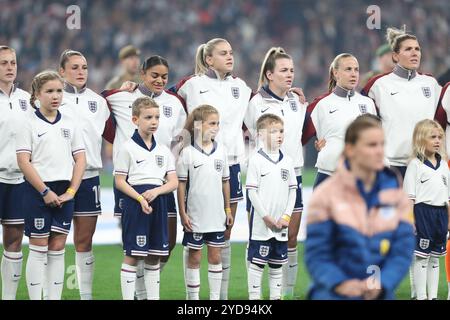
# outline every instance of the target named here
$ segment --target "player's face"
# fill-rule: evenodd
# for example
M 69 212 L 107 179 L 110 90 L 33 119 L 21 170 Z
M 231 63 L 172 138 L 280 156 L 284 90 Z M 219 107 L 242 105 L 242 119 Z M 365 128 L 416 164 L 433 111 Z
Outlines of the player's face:
M 369 171 L 374 171 L 381 170 L 384 166 L 384 134 L 382 128 L 370 128 L 361 132 L 357 141 L 354 145 L 348 144 L 346 146 L 346 154 L 350 160 L 360 168 Z
M 138 128 L 139 132 L 144 135 L 148 136 L 153 135 L 156 131 L 159 125 L 159 121 L 160 115 L 158 108 L 144 108 L 146 109 L 141 109 L 139 117 L 133 116 L 133 121 Z
M 261 131 L 261 136 L 264 143 L 266 147 L 270 150 L 278 150 L 281 146 L 284 140 L 284 128 L 283 124 L 276 122 L 269 124 L 265 129 Z
M 286 58 L 276 59 L 275 66 L 273 72 L 269 71 L 267 73 L 267 77 L 269 80 L 270 86 L 273 86 L 282 91 L 287 92 L 291 88 L 294 77 L 294 71 L 293 60 Z
M 141 74 L 142 75 L 142 79 L 147 88 L 154 93 L 159 94 L 163 91 L 168 81 L 168 68 L 164 65 L 156 65 L 151 67 Z
M 359 78 L 359 65 L 357 60 L 353 57 L 348 57 L 344 58 L 340 58 L 339 65 L 338 69 L 334 71 L 334 75 L 336 80 L 337 85 L 345 89 L 350 90 L 355 89 L 358 84 Z
M 207 56 L 206 59 L 207 64 L 217 71 L 222 75 L 227 73 L 232 72 L 234 63 L 233 52 L 231 46 L 228 42 L 220 42 L 215 45 L 211 56 Z
M 419 68 L 421 59 L 421 49 L 419 44 L 417 40 L 411 39 L 407 39 L 402 42 L 398 53 L 394 52 L 393 56 L 396 61 L 398 61 L 399 65 L 407 69 L 412 70 L 416 70 Z
M 442 143 L 443 137 L 439 131 L 438 129 L 432 129 L 432 130 L 426 140 L 425 150 L 426 156 L 430 156 L 440 151 L 440 148 Z
M 137 74 L 139 70 L 140 60 L 139 56 L 135 55 L 134 56 L 130 56 L 122 60 L 122 64 L 127 73 L 133 75 Z
M 65 65 L 65 68 L 60 68 L 60 73 L 68 83 L 80 89 L 85 86 L 88 76 L 88 67 L 86 59 L 82 56 L 74 55 L 69 58 Z
M 212 141 L 216 136 L 219 130 L 219 115 L 215 113 L 213 113 L 208 115 L 206 119 L 202 122 L 202 129 L 201 127 L 202 133 L 202 141 Z
M 62 101 L 63 95 L 63 84 L 58 80 L 49 80 L 42 86 L 40 91 L 36 95 L 36 96 L 40 103 L 40 108 L 43 108 L 46 112 L 52 113 L 56 111 L 59 107 Z
M 0 82 L 7 84 L 12 84 L 16 78 L 17 72 L 17 66 L 16 55 L 13 51 L 9 50 L 1 50 L 0 53 Z

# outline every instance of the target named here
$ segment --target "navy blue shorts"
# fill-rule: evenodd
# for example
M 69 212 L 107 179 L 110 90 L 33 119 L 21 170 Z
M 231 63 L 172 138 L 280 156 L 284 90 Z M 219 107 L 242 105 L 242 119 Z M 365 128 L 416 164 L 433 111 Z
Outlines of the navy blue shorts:
M 167 202 L 168 218 L 177 218 L 177 212 L 175 200 L 175 193 L 173 192 L 171 192 L 163 196 L 165 197 Z
M 296 198 L 294 209 L 292 213 L 295 214 L 295 213 L 299 213 L 303 211 L 302 191 L 302 176 L 297 176 L 296 179 L 297 179 L 297 183 Z M 251 208 L 251 202 L 248 196 L 248 190 L 246 190 L 246 208 L 247 212 L 250 212 Z
M 253 240 L 249 240 L 248 251 L 248 255 L 247 260 L 252 263 L 263 265 L 268 264 L 266 263 L 280 265 L 287 263 L 288 259 L 287 256 L 288 250 L 287 241 L 279 241 L 274 238 L 265 241 Z
M 240 164 L 235 164 L 229 167 L 230 175 L 230 181 L 229 179 L 230 186 L 230 203 L 236 203 L 241 200 L 243 199 L 242 185 L 241 180 L 241 173 Z
M 123 212 L 123 203 L 124 199 L 126 196 L 125 194 L 116 188 L 115 183 L 113 184 L 114 200 L 114 204 L 115 202 L 114 209 L 114 216 L 119 217 L 121 217 Z
M 25 183 L 16 184 L 12 184 L 0 183 L 0 219 L 1 223 L 7 225 L 24 224 L 25 220 L 23 204 L 24 188 Z
M 37 190 L 32 185 L 25 181 L 24 192 L 24 203 L 26 203 L 25 216 L 25 235 L 32 238 L 44 238 L 49 237 L 50 232 L 69 234 L 74 210 L 74 201 L 73 199 L 63 204 L 61 208 L 50 207 L 45 205 L 43 198 Z M 45 184 L 54 192 L 59 196 L 65 193 L 70 184 L 70 181 L 58 181 L 54 182 L 46 182 Z
M 192 249 L 196 249 L 201 250 L 205 242 L 207 246 L 218 247 L 224 247 L 225 245 L 224 232 L 214 232 L 202 233 L 184 232 L 184 235 L 182 243 L 184 247 L 185 246 Z
M 314 183 L 313 188 L 314 189 L 320 184 L 328 178 L 331 176 L 325 173 L 317 172 L 316 178 Z
M 438 257 L 446 255 L 446 248 L 448 221 L 447 206 L 440 206 L 442 207 L 428 205 L 423 203 L 414 204 L 414 212 L 416 231 L 416 245 L 415 252 L 416 256 L 425 257 L 431 256 Z
M 101 215 L 100 190 L 100 180 L 99 176 L 91 178 L 82 180 L 81 184 L 75 196 L 75 201 L 74 216 L 96 216 Z
M 407 167 L 408 166 L 391 166 L 392 170 L 393 169 L 399 170 L 398 171 L 402 177 L 404 179 Z
M 122 237 L 124 253 L 128 256 L 145 256 L 149 255 L 166 256 L 169 254 L 168 229 L 167 225 L 167 205 L 165 197 L 158 196 L 150 205 L 154 211 L 150 214 L 146 214 L 141 210 L 141 206 L 139 202 L 125 195 L 123 202 L 122 227 Z M 159 186 L 153 185 L 137 185 L 132 187 L 140 194 L 148 190 Z

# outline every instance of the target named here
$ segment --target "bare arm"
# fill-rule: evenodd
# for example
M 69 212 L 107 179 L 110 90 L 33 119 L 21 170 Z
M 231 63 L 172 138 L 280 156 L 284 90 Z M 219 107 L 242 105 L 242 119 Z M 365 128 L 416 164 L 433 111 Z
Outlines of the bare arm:
M 177 189 L 178 185 L 178 179 L 175 171 L 171 172 L 166 175 L 166 180 L 167 182 L 160 186 L 150 190 L 148 190 L 142 194 L 146 200 L 150 203 L 160 195 L 169 193 Z
M 126 180 L 127 176 L 125 175 L 115 175 L 114 180 L 117 189 L 119 190 L 131 198 L 136 200 L 137 201 L 141 204 L 142 210 L 145 213 L 149 214 L 152 212 L 152 208 L 148 205 L 148 202 L 144 199 L 142 195 L 141 195 L 128 184 Z
M 224 200 L 224 206 L 226 213 L 227 218 L 226 219 L 226 223 L 227 227 L 231 227 L 233 225 L 234 221 L 233 217 L 231 213 L 230 204 L 230 187 L 229 180 L 226 180 L 222 182 L 222 189 Z
M 193 231 L 191 223 L 186 211 L 185 197 L 186 193 L 186 181 L 179 181 L 178 185 L 177 196 L 179 212 L 181 222 L 186 231 L 191 232 Z
M 69 188 L 72 191 L 66 192 L 59 197 L 60 202 L 63 203 L 70 200 L 74 198 L 74 196 L 78 189 L 81 183 L 84 173 L 86 166 L 86 159 L 85 152 L 79 152 L 73 156 L 75 164 L 74 163 L 72 177 Z

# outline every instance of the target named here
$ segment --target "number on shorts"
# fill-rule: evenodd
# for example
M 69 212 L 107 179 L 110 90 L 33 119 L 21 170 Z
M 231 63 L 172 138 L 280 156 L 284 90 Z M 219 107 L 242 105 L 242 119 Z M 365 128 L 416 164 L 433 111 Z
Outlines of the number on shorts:
M 98 185 L 99 186 L 94 186 L 92 189 L 95 195 L 95 200 L 96 206 L 100 206 L 100 186 Z
M 237 178 L 238 180 L 238 192 L 241 192 L 242 188 L 241 179 L 241 172 L 238 172 Z

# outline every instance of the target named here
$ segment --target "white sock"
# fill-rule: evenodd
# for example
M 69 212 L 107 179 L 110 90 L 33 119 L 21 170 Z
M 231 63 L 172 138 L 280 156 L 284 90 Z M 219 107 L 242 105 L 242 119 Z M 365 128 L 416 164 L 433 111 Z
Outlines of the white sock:
M 124 263 L 122 263 L 121 271 L 120 275 L 121 279 L 121 288 L 123 300 L 134 300 L 135 287 L 136 283 L 136 266 L 132 266 Z
M 200 269 L 195 269 L 187 268 L 186 271 L 186 288 L 188 300 L 199 300 L 200 282 Z
M 65 254 L 65 249 L 58 251 L 53 251 L 49 250 L 47 256 L 48 262 L 47 266 L 46 275 L 48 294 L 48 300 L 61 300 L 62 293 L 63 289 L 65 270 L 65 260 L 64 262 Z
M 45 300 L 49 300 L 48 296 L 47 279 L 47 271 L 48 259 L 46 259 L 44 265 L 44 276 L 42 286 L 42 299 Z
M 92 300 L 92 287 L 94 272 L 94 267 L 95 259 L 92 251 L 87 252 L 76 252 L 75 257 L 76 262 L 77 278 L 79 287 L 80 295 L 81 300 Z
M 143 259 L 141 259 L 137 261 L 136 270 L 136 278 L 135 291 L 137 300 L 146 300 L 147 298 L 147 294 L 145 280 L 145 270 L 144 272 L 145 267 L 145 263 Z
M 160 274 L 162 272 L 164 268 L 167 263 L 168 262 L 164 262 L 160 261 Z
M 145 264 L 144 276 L 147 295 L 147 299 L 150 300 L 159 300 L 160 298 L 160 267 L 159 262 L 158 264 L 154 265 Z
M 450 300 L 450 282 L 448 282 L 448 295 L 447 300 Z
M 47 256 L 48 246 L 36 246 L 29 244 L 29 254 L 26 265 L 26 279 L 29 296 L 30 300 L 41 300 L 42 289 L 44 278 L 45 267 L 44 264 L 47 260 Z
M 294 288 L 297 280 L 298 264 L 298 253 L 297 248 L 288 248 L 288 262 L 282 266 L 282 271 L 283 275 L 282 286 L 283 296 L 294 296 Z
M 264 269 L 252 263 L 249 263 L 248 270 L 248 284 L 249 300 L 261 300 L 261 289 L 262 277 Z
M 230 241 L 226 239 L 225 244 L 225 245 L 222 249 L 221 253 L 222 269 L 223 270 L 220 294 L 220 300 L 228 300 L 228 289 L 231 267 L 231 248 Z
M 222 264 L 209 264 L 208 267 L 208 278 L 210 293 L 210 300 L 219 300 L 220 296 L 220 291 L 222 279 Z
M 415 260 L 414 265 L 414 281 L 416 293 L 417 300 L 426 300 L 427 298 L 427 294 L 426 290 L 427 284 L 427 272 L 429 257 L 425 258 L 420 258 L 422 257 L 415 256 L 414 259 Z
M 184 277 L 184 281 L 185 287 L 186 289 L 187 287 L 187 283 L 186 281 L 187 277 L 186 273 L 187 267 L 187 263 L 189 255 L 189 248 L 186 246 L 184 246 L 183 249 L 183 263 Z M 188 294 L 187 288 L 186 290 L 186 300 L 188 300 Z
M 22 252 L 9 252 L 5 250 L 3 253 L 3 257 L 1 263 L 2 294 L 2 300 L 15 300 L 16 296 L 17 288 L 21 277 L 21 273 L 23 257 Z
M 270 296 L 270 300 L 279 300 L 281 299 L 282 279 L 283 275 L 281 266 L 280 268 L 271 268 L 269 265 L 269 280 Z
M 248 255 L 249 243 L 247 242 L 245 253 L 245 258 L 246 268 L 247 272 L 250 265 L 250 262 L 248 260 Z
M 427 274 L 427 284 L 428 300 L 437 299 L 438 288 L 439 282 L 439 259 L 440 258 L 431 256 L 428 263 Z
M 417 296 L 416 293 L 414 279 L 414 269 L 415 259 L 413 259 L 412 264 L 409 269 L 410 286 L 411 292 L 411 299 L 416 299 Z

